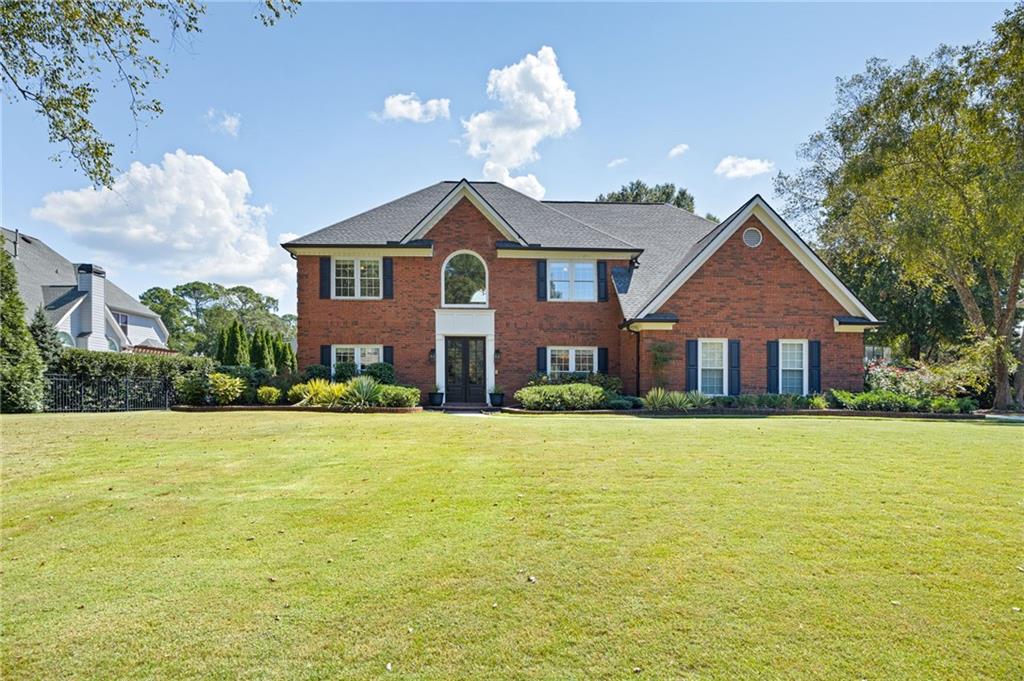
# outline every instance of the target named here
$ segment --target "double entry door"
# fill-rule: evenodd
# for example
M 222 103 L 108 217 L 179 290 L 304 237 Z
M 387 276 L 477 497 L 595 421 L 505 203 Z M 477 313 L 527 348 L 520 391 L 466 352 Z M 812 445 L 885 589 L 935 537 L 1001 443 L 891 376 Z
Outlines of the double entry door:
M 480 337 L 445 337 L 445 402 L 450 403 L 486 403 L 485 339 Z

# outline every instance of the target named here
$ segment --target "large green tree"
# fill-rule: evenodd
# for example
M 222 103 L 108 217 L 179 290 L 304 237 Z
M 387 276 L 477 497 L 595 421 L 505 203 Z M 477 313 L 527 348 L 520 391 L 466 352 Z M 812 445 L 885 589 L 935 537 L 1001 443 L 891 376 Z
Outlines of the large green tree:
M 44 393 L 44 364 L 24 319 L 25 307 L 17 287 L 17 280 L 13 261 L 5 249 L 0 249 L 0 413 L 41 411 Z
M 596 201 L 635 203 L 651 202 L 656 203 L 668 203 L 693 213 L 695 207 L 693 195 L 685 188 L 679 187 L 671 183 L 667 183 L 650 186 L 638 179 L 622 186 L 619 190 L 599 195 Z
M 1024 13 L 1018 5 L 996 28 L 996 39 L 966 48 L 942 47 L 927 59 L 914 58 L 899 68 L 874 59 L 862 73 L 838 83 L 838 104 L 824 131 L 815 134 L 800 152 L 809 164 L 795 176 L 781 176 L 776 185 L 793 206 L 817 217 L 820 240 L 845 242 L 896 265 L 902 280 L 920 287 L 954 290 L 972 336 L 989 348 L 996 407 L 1009 405 L 1014 326 L 1020 312 L 1016 306 L 1024 273 L 1024 143 L 1021 119 L 1021 56 Z
M 166 30 L 172 43 L 200 31 L 205 5 L 197 0 L 119 0 L 115 2 L 96 2 L 76 0 L 11 0 L 0 3 L 0 71 L 6 94 L 29 103 L 47 123 L 50 141 L 64 149 L 55 160 L 68 156 L 95 185 L 112 186 L 114 177 L 113 143 L 102 134 L 93 120 L 93 108 L 105 88 L 123 90 L 136 135 L 140 121 L 162 113 L 162 103 L 148 94 L 152 81 L 163 77 L 168 70 L 156 54 L 159 34 Z M 258 18 L 267 26 L 274 24 L 284 13 L 294 13 L 301 0 L 261 0 L 255 4 Z
M 142 293 L 139 300 L 160 316 L 169 333 L 169 348 L 187 354 L 192 354 L 195 350 L 198 337 L 196 331 L 191 324 L 190 308 L 189 301 L 168 289 L 160 287 L 153 287 Z

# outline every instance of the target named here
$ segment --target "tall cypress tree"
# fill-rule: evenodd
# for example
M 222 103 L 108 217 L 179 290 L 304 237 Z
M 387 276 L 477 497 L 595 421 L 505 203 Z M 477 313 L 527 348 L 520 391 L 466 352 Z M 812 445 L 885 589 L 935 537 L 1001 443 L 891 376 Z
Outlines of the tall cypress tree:
M 42 407 L 44 393 L 43 360 L 24 320 L 25 307 L 17 288 L 17 281 L 13 261 L 5 249 L 0 249 L 0 412 L 8 413 L 13 412 L 39 411 Z
M 230 326 L 227 331 L 225 345 L 224 355 L 222 363 L 229 366 L 245 366 L 249 364 L 249 348 L 245 332 L 240 322 L 236 320 Z
M 217 344 L 215 357 L 221 365 L 227 364 L 226 360 L 229 328 L 226 326 L 221 328 L 218 334 Z
M 42 306 L 38 307 L 28 328 L 39 351 L 40 356 L 45 366 L 49 368 L 55 365 L 62 351 L 63 347 L 55 329 L 46 318 Z

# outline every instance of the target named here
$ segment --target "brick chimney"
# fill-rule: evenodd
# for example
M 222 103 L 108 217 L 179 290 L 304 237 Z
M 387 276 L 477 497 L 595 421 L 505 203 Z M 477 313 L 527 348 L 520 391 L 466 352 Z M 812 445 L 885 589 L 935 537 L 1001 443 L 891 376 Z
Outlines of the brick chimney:
M 81 330 L 80 337 L 85 339 L 84 347 L 90 350 L 105 351 L 109 349 L 105 332 L 106 325 L 105 314 L 105 271 L 99 266 L 84 263 L 77 266 L 77 273 L 78 289 L 87 295 L 80 308 Z

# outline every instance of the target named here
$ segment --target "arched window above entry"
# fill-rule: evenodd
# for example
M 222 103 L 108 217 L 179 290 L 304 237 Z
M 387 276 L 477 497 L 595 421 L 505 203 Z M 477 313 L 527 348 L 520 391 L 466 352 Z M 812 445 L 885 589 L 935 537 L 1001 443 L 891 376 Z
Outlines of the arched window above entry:
M 485 263 L 476 253 L 469 251 L 459 251 L 450 255 L 446 260 L 442 269 L 443 307 L 486 307 L 488 303 L 488 275 Z

